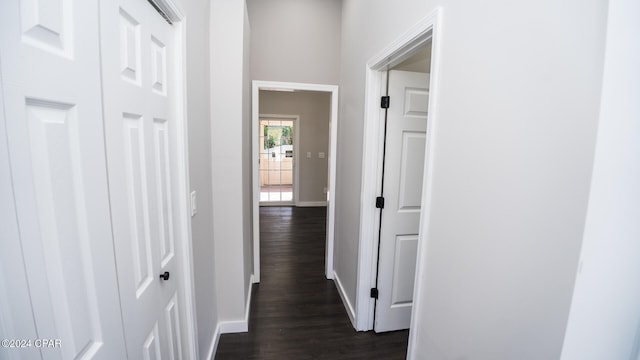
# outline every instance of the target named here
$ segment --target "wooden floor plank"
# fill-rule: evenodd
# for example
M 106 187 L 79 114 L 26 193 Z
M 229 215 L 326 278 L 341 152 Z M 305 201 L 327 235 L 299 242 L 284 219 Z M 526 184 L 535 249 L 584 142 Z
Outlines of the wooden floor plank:
M 333 281 L 327 280 L 324 275 L 324 264 L 326 208 L 262 207 L 260 211 L 261 243 L 261 283 L 254 285 L 253 290 L 248 333 L 226 334 L 221 336 L 215 360 L 262 359 L 266 360 L 311 359 L 406 359 L 408 330 L 376 335 L 372 332 L 356 332 L 351 325 Z

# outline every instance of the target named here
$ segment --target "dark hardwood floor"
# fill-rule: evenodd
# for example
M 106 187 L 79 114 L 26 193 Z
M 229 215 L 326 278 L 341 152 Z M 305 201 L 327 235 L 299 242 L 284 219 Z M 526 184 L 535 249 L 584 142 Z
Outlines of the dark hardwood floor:
M 325 225 L 326 208 L 261 207 L 260 211 L 261 243 L 261 283 L 254 285 L 253 290 L 248 333 L 221 335 L 215 359 L 276 359 L 280 360 L 297 359 L 405 359 L 409 331 L 403 331 L 381 334 L 370 332 L 356 332 L 352 326 L 333 282 L 324 277 Z

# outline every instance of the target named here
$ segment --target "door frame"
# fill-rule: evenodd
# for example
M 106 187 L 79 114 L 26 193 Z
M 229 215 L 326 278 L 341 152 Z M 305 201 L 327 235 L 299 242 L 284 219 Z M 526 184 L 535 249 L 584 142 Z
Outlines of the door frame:
M 437 115 L 436 103 L 438 80 L 442 10 L 438 7 L 395 40 L 389 44 L 367 62 L 366 69 L 366 88 L 364 126 L 361 191 L 359 245 L 355 323 L 356 330 L 361 331 L 373 330 L 374 322 L 375 301 L 370 295 L 370 289 L 376 286 L 376 272 L 377 268 L 379 215 L 374 199 L 380 194 L 384 136 L 384 109 L 380 109 L 380 98 L 386 88 L 386 74 L 388 69 L 404 61 L 429 42 L 432 41 L 431 65 L 425 158 L 423 178 L 422 210 L 420 221 L 420 226 L 411 326 L 415 323 L 414 315 L 421 302 L 416 297 L 423 285 L 421 281 L 417 281 L 425 271 L 427 232 L 427 215 L 431 200 L 433 155 Z M 409 352 L 414 341 L 413 336 L 414 332 L 410 332 Z
M 333 263 L 334 255 L 335 195 L 336 173 L 336 159 L 338 116 L 338 85 L 333 85 L 253 80 L 252 85 L 252 132 L 251 136 L 252 146 L 252 163 L 253 203 L 252 209 L 253 219 L 253 283 L 260 283 L 260 237 L 259 214 L 259 202 L 260 196 L 258 154 L 258 135 L 256 130 L 259 125 L 259 96 L 260 90 L 303 91 L 309 91 L 326 92 L 331 94 L 331 102 L 328 165 L 328 192 L 325 257 L 325 274 L 327 279 L 334 279 L 334 273 Z
M 299 149 L 298 151 L 300 127 L 299 115 L 275 114 L 259 114 L 258 128 L 260 120 L 275 120 L 292 121 L 294 125 L 294 153 L 292 181 L 292 201 L 288 202 L 278 201 L 280 202 L 274 202 L 268 201 L 262 202 L 262 206 L 298 206 L 299 190 L 298 184 L 299 178 Z M 260 173 L 258 168 L 258 187 L 259 185 L 259 177 Z M 259 134 L 256 135 L 259 139 Z M 259 196 L 258 198 L 260 203 Z
M 178 241 L 177 245 L 181 247 L 179 260 L 181 265 L 181 289 L 184 299 L 183 306 L 185 318 L 180 325 L 183 332 L 182 337 L 187 344 L 182 347 L 189 352 L 183 355 L 187 358 L 199 358 L 196 336 L 197 332 L 195 313 L 195 288 L 193 266 L 193 253 L 191 223 L 191 207 L 188 149 L 187 98 L 187 63 L 186 59 L 187 49 L 187 43 L 186 26 L 187 18 L 184 11 L 176 0 L 151 0 L 154 6 L 166 15 L 174 27 L 176 50 L 176 64 L 173 70 L 177 72 L 176 77 L 176 119 L 178 131 L 175 135 L 176 139 L 178 160 L 177 168 L 179 183 L 175 185 L 178 191 L 178 197 L 183 200 L 177 206 L 179 216 L 182 241 Z

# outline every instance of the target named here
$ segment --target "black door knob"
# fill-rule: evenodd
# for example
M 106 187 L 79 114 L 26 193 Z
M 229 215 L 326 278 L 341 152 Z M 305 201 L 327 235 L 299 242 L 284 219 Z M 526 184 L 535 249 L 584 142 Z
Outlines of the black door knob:
M 170 273 L 167 271 L 159 275 L 160 279 L 165 280 L 165 281 L 169 279 L 170 277 Z

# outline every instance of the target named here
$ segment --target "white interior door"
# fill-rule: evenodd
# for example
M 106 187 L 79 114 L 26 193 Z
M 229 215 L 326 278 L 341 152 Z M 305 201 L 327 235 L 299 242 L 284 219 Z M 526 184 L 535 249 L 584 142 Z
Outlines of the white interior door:
M 428 91 L 428 74 L 391 70 L 389 74 L 388 91 L 390 98 L 390 105 L 387 111 L 387 123 L 383 194 L 385 202 L 381 220 L 378 279 L 377 286 L 379 293 L 376 305 L 374 331 L 379 332 L 398 330 L 409 328 L 411 315 L 421 202 L 427 121 Z
M 182 359 L 181 326 L 180 266 L 178 256 L 180 236 L 177 191 L 176 100 L 178 95 L 175 72 L 176 57 L 179 51 L 175 46 L 175 33 L 173 27 L 163 19 L 147 1 L 103 0 L 101 4 L 101 19 L 104 109 L 107 155 L 115 247 L 122 309 L 129 359 Z M 168 278 L 163 279 L 160 274 L 167 274 Z
M 0 244 L 0 339 L 32 340 L 23 348 L 0 348 L 0 359 L 126 359 L 118 294 L 110 218 L 101 107 L 98 16 L 98 0 L 2 0 L 0 4 L 0 55 L 4 110 L 0 116 L 0 169 L 2 234 Z M 59 345 L 43 348 L 35 339 L 59 339 Z

